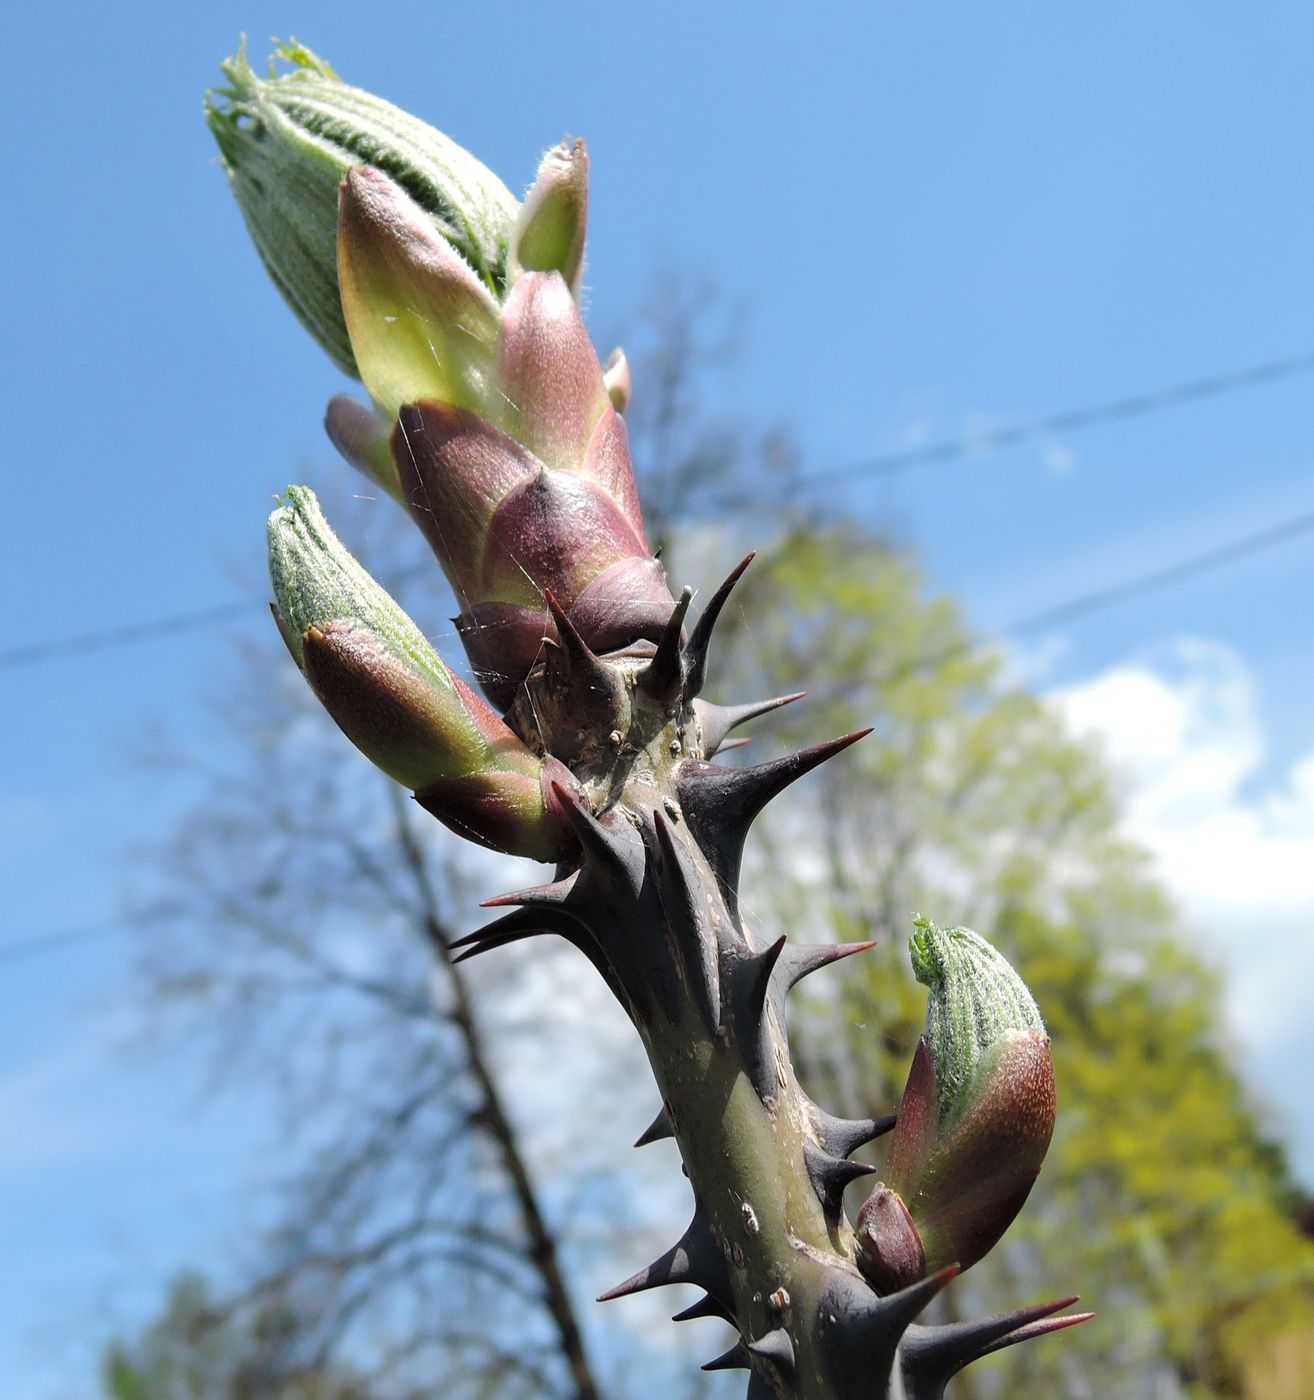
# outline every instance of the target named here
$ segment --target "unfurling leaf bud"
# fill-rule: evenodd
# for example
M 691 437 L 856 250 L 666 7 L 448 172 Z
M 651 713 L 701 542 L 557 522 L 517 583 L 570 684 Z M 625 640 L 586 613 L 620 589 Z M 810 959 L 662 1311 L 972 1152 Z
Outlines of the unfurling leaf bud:
M 538 758 L 459 678 L 453 676 L 410 618 L 348 552 L 327 524 L 312 491 L 294 485 L 269 520 L 270 567 L 280 625 L 291 652 L 321 702 L 349 739 L 392 778 L 416 791 L 420 803 L 461 834 L 492 848 L 545 860 L 555 860 L 566 847 L 565 826 L 546 796 L 550 781 L 570 781 L 559 762 Z
M 291 65 L 290 71 L 261 78 L 247 61 L 244 44 L 222 67 L 229 84 L 208 94 L 207 117 L 250 233 L 270 275 L 300 320 L 342 370 L 359 375 L 340 304 L 337 269 L 337 189 L 349 169 L 365 164 L 384 170 L 416 203 L 431 231 L 450 245 L 488 290 L 500 296 L 506 281 L 506 245 L 517 216 L 518 202 L 490 170 L 442 133 L 388 103 L 341 81 L 327 63 L 296 43 L 278 43 L 275 57 Z
M 583 140 L 565 141 L 544 155 L 534 183 L 524 199 L 510 242 L 509 265 L 512 279 L 527 271 L 559 271 L 577 297 L 583 269 L 588 207 L 588 157 Z
M 1036 1003 L 1015 971 L 988 942 L 967 928 L 942 929 L 919 917 L 909 949 L 916 975 L 929 989 L 927 1030 L 918 1045 L 891 1141 L 885 1177 L 916 1223 L 929 1272 L 954 1262 L 966 1269 L 991 1249 L 1021 1208 L 1040 1169 L 1054 1127 L 1055 1093 L 1050 1047 Z

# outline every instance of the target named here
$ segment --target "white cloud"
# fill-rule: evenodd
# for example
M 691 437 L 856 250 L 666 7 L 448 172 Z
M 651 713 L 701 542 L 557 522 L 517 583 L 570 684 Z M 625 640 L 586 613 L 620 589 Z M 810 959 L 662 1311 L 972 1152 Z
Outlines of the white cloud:
M 1314 749 L 1274 777 L 1263 773 L 1266 746 L 1252 678 L 1237 654 L 1222 646 L 1194 640 L 1179 643 L 1154 664 L 1128 663 L 1053 696 L 1078 731 L 1102 742 L 1124 785 L 1128 827 L 1156 855 L 1159 869 L 1206 953 L 1225 969 L 1227 1003 L 1233 1026 L 1253 1053 L 1310 1041 L 1309 1003 L 1314 980 Z

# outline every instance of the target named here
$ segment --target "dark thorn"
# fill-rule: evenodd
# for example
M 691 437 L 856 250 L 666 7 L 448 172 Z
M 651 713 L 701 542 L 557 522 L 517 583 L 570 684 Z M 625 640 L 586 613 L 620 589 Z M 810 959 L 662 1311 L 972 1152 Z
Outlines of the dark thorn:
M 714 1240 L 709 1223 L 701 1210 L 697 1211 L 680 1240 L 655 1261 L 620 1284 L 600 1295 L 596 1301 L 603 1302 L 673 1283 L 691 1283 L 720 1298 L 729 1299 L 731 1295 L 725 1260 Z
M 725 740 L 730 731 L 742 724 L 802 698 L 807 692 L 798 692 L 764 701 L 732 706 L 720 706 L 701 700 L 694 700 L 694 709 L 702 729 L 704 753 L 707 758 L 728 747 Z
M 978 1355 L 983 1356 L 1006 1348 L 1021 1342 L 1077 1325 L 1094 1317 L 1093 1311 L 1043 1319 L 1025 1325 L 995 1342 L 984 1347 Z
M 513 937 L 509 937 L 500 940 L 477 944 L 466 948 L 451 959 L 451 965 L 454 967 L 482 954 L 508 946 L 519 940 Z M 521 938 L 528 937 L 528 934 L 521 934 Z M 547 930 L 537 930 L 537 932 L 547 932 Z
M 481 902 L 481 907 L 488 908 L 507 906 L 542 907 L 556 907 L 565 903 L 578 877 L 577 871 L 563 878 L 543 885 L 530 887 L 489 898 Z
M 751 1364 L 748 1352 L 741 1339 L 735 1343 L 731 1348 L 712 1360 L 702 1365 L 701 1370 L 705 1372 L 711 1372 L 735 1369 L 751 1369 Z
M 765 1103 L 778 1095 L 775 1049 L 776 1038 L 768 1011 L 769 998 L 776 964 L 787 941 L 783 935 L 763 951 L 745 952 L 742 946 L 723 949 L 721 1020 L 731 1034 L 742 1055 L 749 1079 L 760 1099 Z
M 957 1263 L 951 1263 L 930 1276 L 881 1299 L 879 1307 L 880 1316 L 898 1332 L 903 1331 L 943 1288 L 961 1272 L 961 1266 Z
M 674 1130 L 664 1105 L 649 1125 L 634 1143 L 634 1147 L 638 1148 L 659 1141 L 674 1138 Z
M 708 1293 L 697 1302 L 672 1316 L 672 1322 L 682 1322 L 707 1318 L 717 1318 L 733 1324 L 734 1320 L 727 1308 Z
M 804 1159 L 809 1176 L 828 1223 L 837 1222 L 842 1214 L 844 1191 L 852 1181 L 876 1173 L 877 1167 L 831 1155 L 808 1140 L 804 1142 Z
M 580 930 L 575 919 L 570 915 L 554 909 L 517 909 L 511 913 L 486 925 L 475 932 L 449 943 L 449 950 L 466 949 L 452 960 L 453 965 L 493 949 L 504 947 L 527 938 L 555 933 L 578 946 L 580 942 Z
M 779 976 L 786 991 L 804 978 L 816 971 L 854 954 L 865 951 L 875 946 L 875 940 L 845 944 L 793 945 L 786 949 L 779 966 Z
M 795 781 L 872 731 L 864 729 L 776 760 L 750 767 L 732 768 L 692 760 L 681 766 L 677 780 L 679 799 L 697 841 L 714 866 L 733 903 L 745 839 L 751 823 L 769 801 Z
M 701 881 L 681 838 L 661 810 L 654 811 L 654 824 L 661 852 L 664 875 L 662 901 L 669 917 L 678 927 L 687 983 L 710 1035 L 715 1035 L 720 1023 L 720 995 L 718 946 L 703 901 L 700 897 Z
M 771 986 L 779 961 L 787 947 L 787 936 L 782 934 L 763 952 L 754 956 L 749 1005 L 752 1024 L 760 1023 L 763 1018 Z
M 550 785 L 552 794 L 568 821 L 583 851 L 586 862 L 598 868 L 597 873 L 621 877 L 636 895 L 642 879 L 642 870 L 635 871 L 620 848 L 617 838 L 603 825 L 589 808 L 583 796 L 577 789 L 552 781 Z
M 576 658 L 583 666 L 599 666 L 599 660 L 571 621 L 570 616 L 557 600 L 550 588 L 543 588 L 543 599 L 557 628 L 557 636 L 561 638 L 561 646 L 574 662 Z
M 750 1355 L 769 1361 L 791 1374 L 795 1368 L 795 1354 L 792 1341 L 787 1331 L 783 1328 L 775 1328 L 748 1343 L 747 1349 Z
M 504 939 L 510 935 L 527 936 L 548 931 L 541 912 L 524 909 L 516 909 L 511 913 L 489 923 L 472 933 L 451 941 L 447 947 L 454 950 L 480 942 Z
M 700 693 L 705 682 L 707 657 L 711 636 L 724 606 L 739 579 L 755 557 L 755 553 L 750 553 L 735 567 L 706 605 L 693 629 L 689 643 L 684 654 L 686 677 L 686 695 L 692 698 Z
M 1055 1317 L 1050 1316 L 1077 1301 L 1074 1296 L 982 1319 L 935 1326 L 912 1325 L 905 1333 L 903 1347 L 905 1371 L 911 1379 L 931 1385 L 939 1394 L 953 1377 L 971 1363 L 990 1353 L 1042 1335 L 1084 1322 L 1095 1314 L 1089 1312 Z
M 557 630 L 563 652 L 568 659 L 572 670 L 592 681 L 596 679 L 602 680 L 605 688 L 608 673 L 607 668 L 586 643 L 550 589 L 544 589 L 544 598 Z
M 896 1125 L 897 1115 L 888 1115 L 879 1119 L 844 1119 L 828 1113 L 812 1105 L 812 1113 L 818 1138 L 825 1151 L 835 1157 L 846 1157 L 858 1148 L 888 1133 Z
M 988 1352 L 1028 1339 L 1044 1319 L 1077 1301 L 1074 1296 L 975 1320 L 969 1320 L 936 1326 L 912 1327 L 905 1336 L 904 1350 L 911 1369 L 918 1377 L 933 1381 L 942 1387 L 963 1368 Z M 1064 1325 L 1073 1325 L 1064 1319 L 1056 1319 Z M 1054 1330 L 1051 1322 L 1044 1330 Z
M 672 698 L 682 686 L 684 678 L 681 643 L 684 620 L 693 596 L 692 588 L 686 587 L 682 591 L 666 624 L 654 655 L 637 679 L 637 683 L 644 692 L 663 704 Z

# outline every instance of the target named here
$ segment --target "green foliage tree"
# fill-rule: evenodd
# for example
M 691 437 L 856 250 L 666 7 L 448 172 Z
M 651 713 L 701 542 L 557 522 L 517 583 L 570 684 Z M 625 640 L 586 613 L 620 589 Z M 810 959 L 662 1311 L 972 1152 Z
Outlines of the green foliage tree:
M 1100 1375 L 1100 1394 L 1301 1397 L 1314 1370 L 1314 1246 L 1296 1225 L 1297 1191 L 1240 1080 L 1225 1039 L 1216 976 L 1193 950 L 1145 855 L 1122 835 L 1113 782 L 1101 757 L 1071 738 L 1056 713 L 1008 676 L 1003 656 L 972 638 L 951 600 L 925 597 L 916 570 L 902 551 L 852 530 L 794 532 L 754 566 L 736 622 L 734 685 L 782 686 L 798 674 L 822 677 L 809 703 L 786 710 L 777 722 L 796 741 L 876 716 L 876 731 L 845 766 L 832 765 L 815 776 L 791 810 L 766 814 L 755 845 L 754 916 L 770 931 L 824 924 L 837 940 L 877 936 L 883 945 L 845 968 L 842 1016 L 827 1004 L 798 1039 L 809 1090 L 853 1113 L 894 1102 L 923 1019 L 924 992 L 906 972 L 902 938 L 910 912 L 921 907 L 985 930 L 1022 973 L 1047 1015 L 1060 1093 L 1059 1127 L 1031 1203 L 1004 1243 L 962 1284 L 1004 1302 L 1079 1280 L 1097 1318 L 1060 1345 L 1010 1349 L 958 1382 L 960 1394 L 1081 1394 L 1080 1375 Z

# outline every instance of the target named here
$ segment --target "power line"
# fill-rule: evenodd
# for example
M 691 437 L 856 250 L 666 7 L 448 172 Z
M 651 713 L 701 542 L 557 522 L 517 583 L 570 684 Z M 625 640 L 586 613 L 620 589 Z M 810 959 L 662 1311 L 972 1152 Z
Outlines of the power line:
M 1308 511 L 1153 571 L 1104 587 L 1019 619 L 1002 630 L 1007 635 L 1024 634 L 1076 619 L 1134 597 L 1153 592 L 1222 567 L 1281 544 L 1314 530 L 1314 511 Z
M 0 944 L 0 966 L 19 961 L 95 937 L 103 936 L 106 930 L 114 925 L 103 920 L 94 924 L 74 926 Z
M 999 450 L 1050 433 L 1078 431 L 1102 424 L 1138 418 L 1173 408 L 1314 372 L 1314 351 L 1264 362 L 1232 371 L 1181 382 L 1176 385 L 1092 404 L 1053 412 L 1039 417 L 875 455 L 862 460 L 798 477 L 789 482 L 790 489 L 807 491 L 858 476 L 889 477 L 925 466 L 942 464 L 982 452 Z M 748 489 L 709 494 L 706 503 L 715 507 L 748 504 L 760 499 L 760 493 Z
M 1226 566 L 1314 531 L 1314 509 L 1159 568 L 1069 599 L 1057 605 L 1018 618 L 1002 627 L 996 634 L 1005 637 L 1023 635 L 1076 619 L 1142 595 L 1151 593 Z M 79 926 L 0 945 L 0 966 L 77 942 L 103 931 L 108 925 L 102 924 Z M 881 684 L 889 685 L 923 668 L 944 663 L 980 645 L 980 638 L 966 637 L 946 647 L 910 658 L 881 679 Z
M 0 669 L 36 664 L 64 656 L 110 649 L 230 620 L 253 610 L 253 602 L 233 600 L 227 603 L 139 622 L 72 635 L 54 640 L 23 645 L 0 651 Z
M 919 466 L 956 460 L 975 452 L 1010 446 L 1045 432 L 1070 431 L 1108 422 L 1144 416 L 1183 404 L 1211 398 L 1314 371 L 1313 351 L 1177 384 L 1167 388 L 1060 411 L 1037 418 L 885 454 L 810 475 L 790 483 L 794 489 L 807 490 L 858 475 L 891 475 Z M 235 600 L 212 607 L 26 645 L 0 650 L 0 669 L 17 668 L 71 655 L 119 647 L 227 621 L 252 610 L 252 604 Z M 755 492 L 716 493 L 708 499 L 712 505 L 733 505 L 757 499 Z
M 1233 539 L 1159 569 L 1149 571 L 1069 599 L 1057 605 L 1019 617 L 994 631 L 994 635 L 1005 638 L 1022 636 L 1068 622 L 1213 571 L 1314 531 L 1314 509 L 1291 517 L 1263 529 Z M 881 685 L 891 685 L 923 669 L 949 662 L 981 645 L 981 637 L 968 636 L 941 648 L 908 658 L 881 678 Z
M 999 629 L 1001 635 L 1020 635 L 1079 618 L 1139 595 L 1158 590 L 1214 570 L 1279 545 L 1314 530 L 1314 511 L 1305 511 L 1263 529 L 1245 534 L 1153 571 L 1122 580 L 1013 621 Z M 184 630 L 230 618 L 252 609 L 252 603 L 232 602 L 217 607 L 118 628 L 0 652 L 0 668 L 34 663 L 54 656 L 99 649 Z

